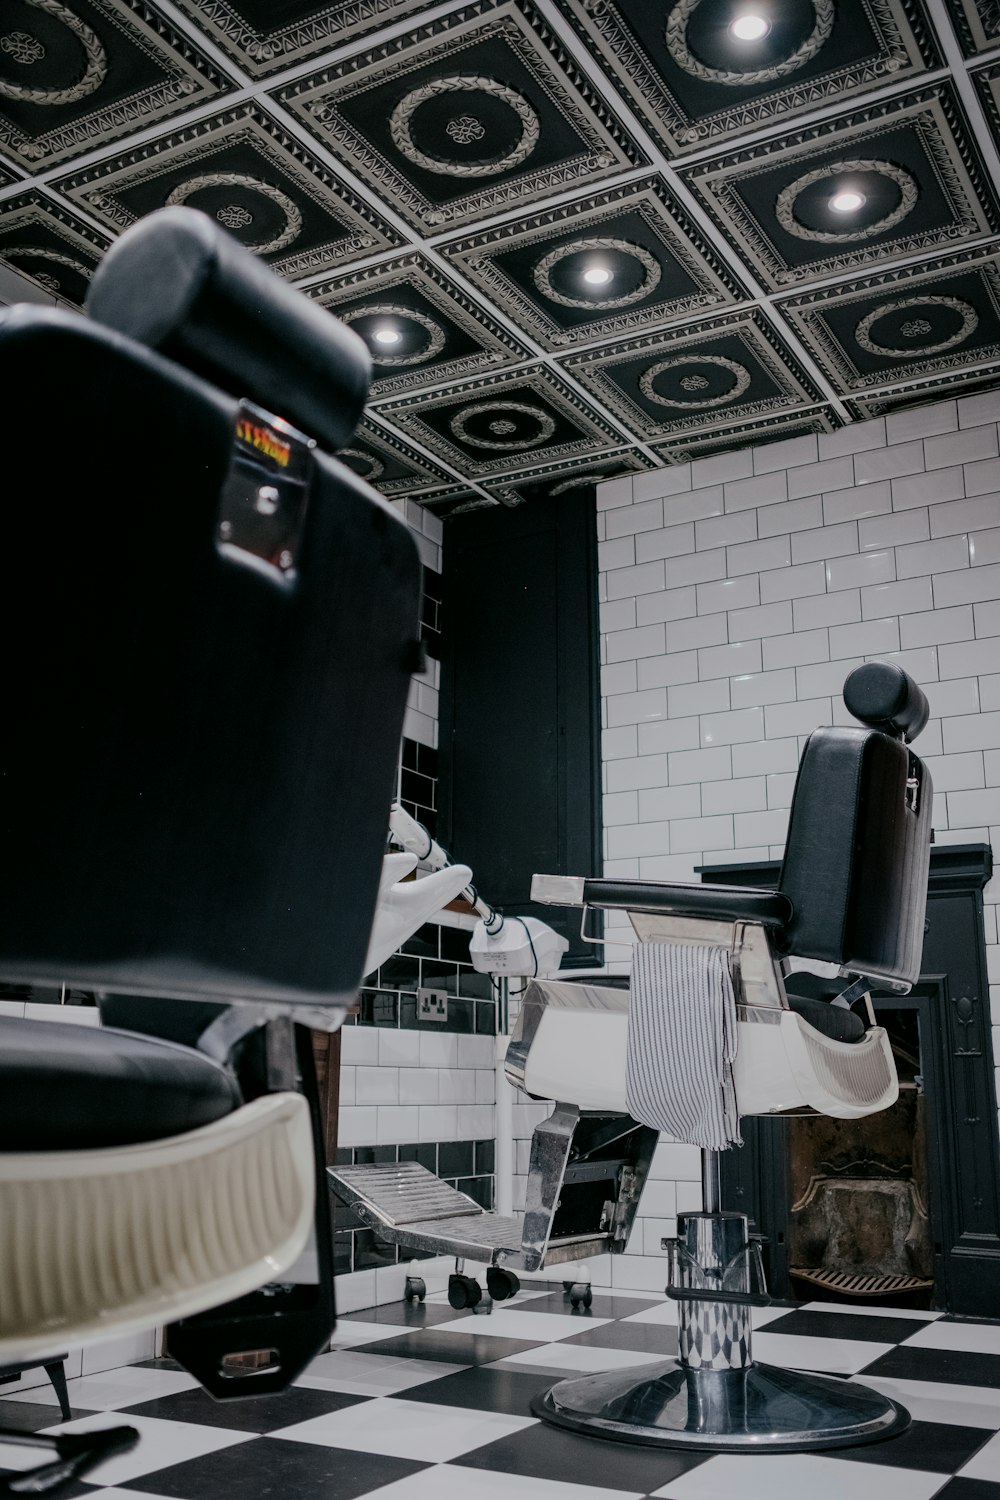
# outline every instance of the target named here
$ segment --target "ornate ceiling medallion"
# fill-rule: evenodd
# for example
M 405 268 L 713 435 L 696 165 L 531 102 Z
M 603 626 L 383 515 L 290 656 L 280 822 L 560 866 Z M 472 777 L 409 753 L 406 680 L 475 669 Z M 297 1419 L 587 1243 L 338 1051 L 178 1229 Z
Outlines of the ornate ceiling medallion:
M 217 211 L 216 217 L 226 228 L 235 229 L 248 227 L 253 221 L 253 216 L 245 207 L 235 204 L 225 206 Z
M 397 149 L 413 163 L 435 173 L 459 177 L 496 175 L 517 166 L 530 155 L 538 141 L 540 128 L 537 114 L 528 101 L 513 89 L 493 79 L 476 75 L 453 75 L 432 80 L 412 89 L 394 109 L 389 121 L 392 140 Z M 486 94 L 504 103 L 517 115 L 521 128 L 520 137 L 515 147 L 500 156 L 474 161 L 441 158 L 430 155 L 419 148 L 413 139 L 410 127 L 413 115 L 420 106 L 441 95 L 460 91 Z M 445 131 L 458 142 L 461 138 L 452 132 L 451 125 L 461 128 L 467 141 L 480 139 L 485 131 L 477 119 L 470 115 L 450 121 Z M 480 134 L 471 129 L 478 125 Z
M 31 34 L 19 29 L 0 37 L 0 50 L 9 55 L 18 64 L 28 66 L 43 59 L 46 54 L 46 50 L 43 44 Z
M 573 489 L 588 485 L 594 485 L 602 482 L 613 476 L 603 473 L 595 473 L 591 472 L 570 478 L 554 486 L 549 492 L 550 497 L 554 498 Z
M 243 241 L 246 247 L 260 254 L 273 253 L 284 249 L 297 239 L 302 229 L 302 215 L 293 200 L 273 185 L 248 174 L 219 172 L 202 174 L 187 179 L 178 184 L 167 197 L 166 203 L 171 206 L 185 203 L 193 194 L 206 189 L 228 186 L 244 187 L 267 198 L 279 208 L 285 217 L 286 225 L 280 234 L 265 242 Z M 234 213 L 238 205 L 230 205 L 219 212 Z
M 443 327 L 428 315 L 417 309 L 396 304 L 375 303 L 337 314 L 343 321 L 349 324 L 371 316 L 380 316 L 401 319 L 418 325 L 428 334 L 428 340 L 424 348 L 406 354 L 390 355 L 379 350 L 373 354 L 376 364 L 383 366 L 408 366 L 423 363 L 439 354 L 446 344 L 446 333 Z
M 86 66 L 82 77 L 75 83 L 65 88 L 34 87 L 6 79 L 0 80 L 0 97 L 45 106 L 62 106 L 75 103 L 93 93 L 106 78 L 108 70 L 106 53 L 97 35 L 76 13 L 56 0 L 24 0 L 30 5 L 61 23 L 73 34 L 82 47 L 86 58 Z M 39 60 L 46 50 L 28 33 L 18 32 L 5 35 L 0 45 L 17 62 L 27 64 Z
M 855 330 L 855 337 L 859 345 L 871 354 L 901 358 L 913 358 L 916 353 L 922 356 L 943 352 L 963 342 L 977 327 L 980 318 L 973 306 L 958 298 L 935 293 L 893 300 L 868 313 L 858 324 Z M 961 321 L 959 329 L 953 334 L 932 344 L 920 343 L 914 348 L 901 348 L 880 342 L 872 336 L 872 328 L 879 321 L 894 312 L 900 312 L 908 308 L 925 308 L 930 306 L 943 307 L 957 314 Z M 905 323 L 900 330 L 904 336 L 916 338 L 924 330 L 931 331 L 931 326 L 925 318 Z
M 812 0 L 815 27 L 806 39 L 789 57 L 765 66 L 747 70 L 713 68 L 695 57 L 687 45 L 688 22 L 702 0 L 679 0 L 668 17 L 665 36 L 667 48 L 674 62 L 688 74 L 700 80 L 735 87 L 742 87 L 773 82 L 801 68 L 814 58 L 827 41 L 832 31 L 835 13 L 834 0 Z
M 722 356 L 706 354 L 686 354 L 659 361 L 642 373 L 639 383 L 643 395 L 649 400 L 657 404 L 676 409 L 706 409 L 727 404 L 739 398 L 751 385 L 751 375 L 743 365 Z M 657 376 L 670 369 L 693 364 L 709 365 L 725 369 L 733 375 L 734 383 L 730 390 L 721 395 L 697 400 L 675 400 L 664 396 L 655 390 L 653 383 Z
M 911 212 L 917 201 L 919 193 L 917 182 L 905 169 L 885 160 L 851 159 L 832 163 L 803 174 L 781 190 L 775 204 L 776 217 L 785 231 L 801 239 L 832 244 L 852 242 L 871 238 L 897 225 Z M 858 173 L 871 173 L 893 182 L 900 192 L 900 201 L 890 213 L 871 223 L 837 231 L 823 231 L 804 224 L 795 214 L 795 205 L 801 194 L 818 182 Z
M 474 116 L 467 114 L 451 119 L 446 126 L 446 134 L 458 144 L 469 144 L 473 141 L 483 139 L 485 135 L 485 128 L 479 120 Z
M 93 274 L 93 268 L 74 258 L 46 247 L 24 246 L 13 246 L 0 250 L 0 260 L 11 262 L 21 259 L 26 260 L 44 260 L 70 269 L 89 281 Z M 41 275 L 35 274 L 34 279 L 47 286 L 49 290 L 56 291 L 60 287 L 57 280 L 54 285 L 48 285 L 54 278 L 45 278 Z
M 554 434 L 556 425 L 551 416 L 540 407 L 515 401 L 492 400 L 473 404 L 463 408 L 450 419 L 451 430 L 459 439 L 473 446 L 501 451 L 518 450 L 537 446 L 545 442 Z M 538 423 L 538 432 L 534 436 L 509 440 L 489 440 L 469 434 L 468 423 L 477 416 L 501 411 L 510 411 L 522 416 L 528 416 Z M 495 431 L 497 427 L 491 422 L 490 430 Z
M 643 247 L 625 240 L 611 237 L 589 237 L 551 249 L 533 268 L 532 275 L 536 286 L 543 295 L 560 305 L 577 308 L 603 310 L 626 306 L 644 298 L 655 289 L 661 278 L 661 267 L 655 257 Z M 609 250 L 624 254 L 640 264 L 644 273 L 642 283 L 632 291 L 616 296 L 595 297 L 589 296 L 573 297 L 556 290 L 551 283 L 551 271 L 566 258 L 591 251 L 605 251 Z
M 364 471 L 359 476 L 369 483 L 383 473 L 385 465 L 371 454 L 367 454 L 353 448 L 349 447 L 340 450 L 336 457 L 343 461 L 352 459 L 364 466 Z

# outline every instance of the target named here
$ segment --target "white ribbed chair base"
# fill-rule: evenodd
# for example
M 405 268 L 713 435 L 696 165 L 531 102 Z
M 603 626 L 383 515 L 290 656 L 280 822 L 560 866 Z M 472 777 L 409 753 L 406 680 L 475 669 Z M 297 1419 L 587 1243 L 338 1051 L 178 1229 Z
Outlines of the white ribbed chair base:
M 738 1108 L 744 1117 L 807 1108 L 837 1118 L 860 1118 L 889 1107 L 898 1096 L 898 1082 L 890 1044 L 884 1028 L 872 1026 L 860 1042 L 845 1043 L 829 1039 L 789 1009 L 742 1009 L 755 1020 L 739 1019 L 734 1078 Z M 627 1113 L 625 1080 L 630 993 L 599 985 L 557 980 L 532 980 L 525 995 L 522 1027 L 532 1030 L 516 1082 L 535 1097 L 570 1100 L 582 1108 Z
M 302 1095 L 289 1093 L 264 1096 L 207 1126 L 177 1136 L 132 1147 L 0 1155 L 0 1364 L 17 1362 L 70 1344 L 132 1333 L 210 1309 L 277 1279 L 299 1256 L 311 1231 L 316 1188 L 309 1108 Z

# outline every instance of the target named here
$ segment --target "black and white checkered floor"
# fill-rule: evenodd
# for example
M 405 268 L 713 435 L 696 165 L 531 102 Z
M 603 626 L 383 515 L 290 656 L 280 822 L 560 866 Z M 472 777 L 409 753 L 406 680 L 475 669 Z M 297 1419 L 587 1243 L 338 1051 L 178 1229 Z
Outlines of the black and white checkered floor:
M 69 1382 L 74 1418 L 67 1430 L 107 1426 L 125 1420 L 142 1433 L 138 1448 L 105 1464 L 72 1492 L 89 1500 L 138 1500 L 139 1496 L 189 1500 L 483 1500 L 791 1500 L 1000 1500 L 1000 1326 L 910 1311 L 864 1310 L 818 1303 L 760 1312 L 754 1354 L 766 1362 L 861 1379 L 903 1402 L 914 1418 L 907 1433 L 883 1443 L 815 1455 L 695 1456 L 606 1443 L 547 1428 L 530 1416 L 529 1400 L 556 1378 L 659 1360 L 676 1348 L 674 1306 L 646 1295 L 595 1292 L 592 1309 L 572 1312 L 559 1285 L 528 1288 L 486 1317 L 453 1311 L 440 1293 L 419 1308 L 394 1305 L 340 1319 L 333 1352 L 318 1358 L 294 1389 L 282 1396 L 217 1405 L 168 1361 L 155 1361 Z M 0 1401 L 0 1425 L 41 1430 L 59 1424 L 50 1386 Z M 0 1470 L 24 1469 L 37 1459 L 26 1449 L 2 1445 Z

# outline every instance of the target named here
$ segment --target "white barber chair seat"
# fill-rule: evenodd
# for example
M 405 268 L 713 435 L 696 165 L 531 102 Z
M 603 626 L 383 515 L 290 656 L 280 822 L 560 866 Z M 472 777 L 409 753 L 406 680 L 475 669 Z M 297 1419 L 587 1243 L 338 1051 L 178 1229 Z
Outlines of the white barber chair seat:
M 869 988 L 907 992 L 920 971 L 931 835 L 932 784 L 927 770 L 907 747 L 928 720 L 926 697 L 899 667 L 873 662 L 854 671 L 845 682 L 844 703 L 865 728 L 822 728 L 811 735 L 802 752 L 778 891 L 538 875 L 533 879 L 532 898 L 544 903 L 627 910 L 638 940 L 725 948 L 729 956 L 737 1004 L 737 1044 L 733 1079 L 739 1115 L 813 1112 L 854 1119 L 886 1108 L 897 1099 L 897 1079 L 887 1036 L 873 1021 Z M 746 1216 L 721 1212 L 718 1152 L 703 1149 L 703 1212 L 679 1215 L 677 1240 L 663 1242 L 670 1255 L 670 1295 L 678 1302 L 679 1356 L 662 1364 L 560 1382 L 532 1405 L 543 1420 L 590 1435 L 632 1442 L 723 1451 L 806 1450 L 879 1440 L 905 1429 L 910 1417 L 899 1405 L 860 1385 L 758 1365 L 751 1359 L 751 1308 L 763 1292 L 759 1247 L 751 1242 Z M 507 1074 L 531 1095 L 561 1101 L 557 1108 L 625 1115 L 629 992 L 599 984 L 546 980 L 530 984 L 507 1056 Z M 635 1175 L 604 1215 L 623 1226 L 609 1249 L 623 1251 L 643 1181 Z M 793 960 L 836 967 L 834 981 L 793 970 Z M 850 1006 L 864 1001 L 868 1025 Z

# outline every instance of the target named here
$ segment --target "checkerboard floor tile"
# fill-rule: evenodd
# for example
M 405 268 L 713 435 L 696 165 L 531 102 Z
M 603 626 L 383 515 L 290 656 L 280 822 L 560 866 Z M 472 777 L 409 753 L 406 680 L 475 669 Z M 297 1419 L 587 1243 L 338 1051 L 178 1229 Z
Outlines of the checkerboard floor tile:
M 397 1304 L 341 1318 L 332 1351 L 318 1358 L 287 1394 L 216 1404 L 169 1361 L 153 1361 L 68 1382 L 74 1420 L 64 1426 L 48 1384 L 0 1400 L 0 1424 L 25 1431 L 76 1431 L 128 1422 L 141 1432 L 138 1448 L 110 1460 L 73 1487 L 66 1500 L 267 1500 L 576 1500 L 802 1500 L 1000 1500 L 1000 1324 L 956 1319 L 926 1312 L 817 1303 L 772 1306 L 756 1315 L 755 1353 L 760 1360 L 871 1384 L 908 1408 L 913 1419 L 908 1431 L 886 1442 L 816 1454 L 706 1455 L 607 1443 L 553 1429 L 533 1418 L 530 1402 L 557 1379 L 635 1365 L 654 1366 L 676 1352 L 676 1306 L 649 1296 L 596 1291 L 591 1309 L 572 1309 L 558 1285 L 534 1285 L 487 1316 L 452 1310 L 441 1293 L 418 1305 Z M 0 1442 L 0 1475 L 37 1462 L 31 1451 Z

